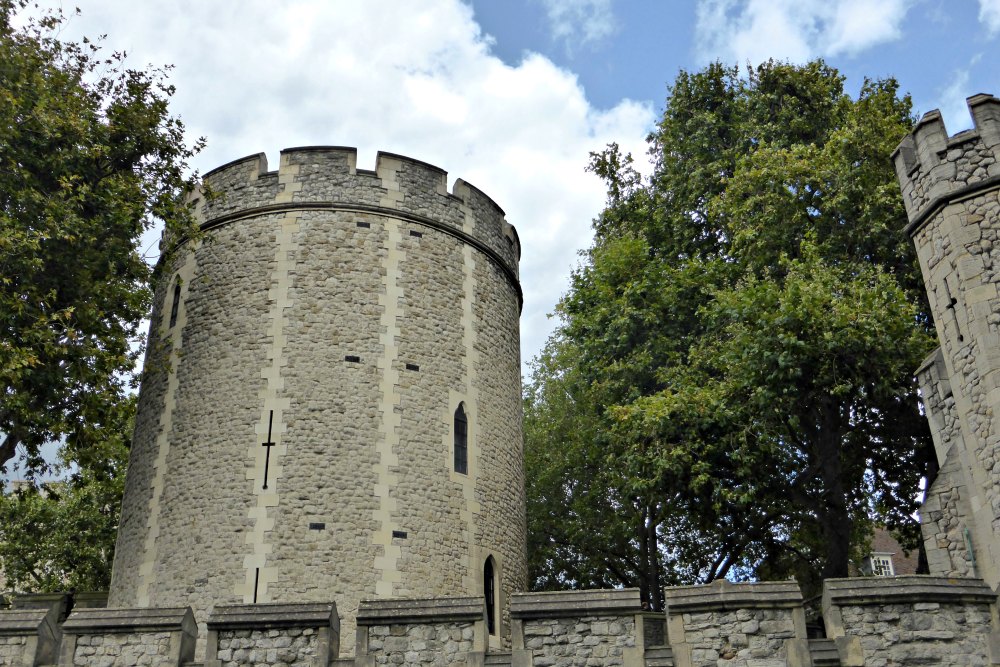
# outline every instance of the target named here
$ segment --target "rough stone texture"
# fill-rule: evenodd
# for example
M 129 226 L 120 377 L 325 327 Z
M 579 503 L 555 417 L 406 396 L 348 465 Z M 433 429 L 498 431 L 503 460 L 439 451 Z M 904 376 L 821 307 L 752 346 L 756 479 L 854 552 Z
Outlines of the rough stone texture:
M 904 139 L 894 156 L 910 224 L 908 228 L 916 247 L 940 341 L 943 367 L 925 363 L 921 379 L 943 476 L 931 489 L 923 520 L 926 542 L 931 548 L 935 574 L 975 574 L 995 586 L 1000 582 L 1000 432 L 994 422 L 1000 408 L 1000 266 L 1000 199 L 1000 160 L 1000 100 L 982 95 L 968 99 L 976 128 L 949 138 L 938 111 L 925 115 L 912 134 Z M 967 527 L 973 555 L 963 554 Z
M 524 621 L 524 648 L 533 652 L 535 667 L 585 667 L 597 664 L 608 667 L 625 666 L 625 649 L 636 646 L 635 617 L 609 616 L 583 616 L 576 618 L 533 619 Z
M 218 639 L 218 659 L 222 667 L 240 667 L 244 665 L 251 665 L 259 667 L 315 667 L 317 653 L 317 634 L 314 629 L 287 628 L 267 630 L 242 630 L 220 631 Z
M 952 579 L 929 576 L 912 575 L 899 577 L 827 580 L 824 585 L 823 609 L 828 637 L 835 639 L 843 649 L 841 664 L 862 664 L 866 667 L 887 667 L 899 665 L 984 666 L 994 664 L 1000 656 L 991 656 L 991 644 L 997 641 L 992 621 L 996 611 L 996 595 L 981 579 Z
M 798 585 L 793 582 L 772 582 L 756 584 L 735 584 L 720 580 L 711 585 L 668 588 L 665 592 L 667 611 L 668 640 L 681 664 L 697 667 L 713 667 L 717 664 L 733 667 L 782 667 L 801 664 L 801 659 L 794 653 L 797 646 L 800 653 L 808 651 L 802 596 Z
M 213 197 L 199 205 L 210 238 L 195 247 L 185 243 L 157 289 L 109 603 L 114 606 L 191 605 L 201 628 L 212 605 L 258 602 L 336 601 L 343 620 L 342 651 L 353 651 L 355 610 L 363 598 L 438 595 L 483 595 L 483 564 L 491 556 L 496 564 L 502 636 L 509 635 L 507 599 L 526 584 L 518 318 L 520 307 L 517 235 L 492 200 L 460 180 L 448 194 L 446 172 L 409 158 L 380 153 L 375 171 L 357 170 L 354 149 L 310 148 L 283 151 L 279 171 L 269 173 L 262 155 L 233 162 L 205 175 Z M 469 417 L 469 475 L 453 473 L 451 448 L 454 411 L 461 402 Z M 183 293 L 177 325 L 168 326 L 174 290 L 179 278 Z M 270 429 L 273 443 L 268 459 L 264 446 Z M 268 488 L 263 489 L 265 458 Z
M 917 603 L 911 604 L 868 606 L 850 606 L 842 608 L 844 623 L 860 641 L 866 660 L 866 667 L 881 667 L 924 664 L 975 667 L 989 665 L 987 636 L 990 629 L 989 606 L 978 604 L 942 605 L 938 603 Z
M 373 655 L 376 665 L 400 665 L 404 667 L 414 667 L 428 665 L 436 667 L 464 667 L 467 663 L 467 657 L 474 647 L 474 625 L 469 622 L 370 626 L 368 630 L 369 655 Z
M 148 665 L 157 667 L 170 664 L 170 632 L 145 632 L 137 633 L 91 635 L 80 635 L 76 637 L 76 648 L 74 652 L 72 665 L 76 667 L 139 667 Z
M 28 650 L 28 636 L 4 636 L 0 635 L 0 665 L 16 665 L 21 664 L 22 655 Z

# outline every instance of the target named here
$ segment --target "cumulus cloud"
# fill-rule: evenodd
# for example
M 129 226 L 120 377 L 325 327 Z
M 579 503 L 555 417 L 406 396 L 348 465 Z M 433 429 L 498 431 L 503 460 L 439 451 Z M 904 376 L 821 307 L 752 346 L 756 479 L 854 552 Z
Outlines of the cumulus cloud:
M 698 0 L 696 34 L 701 59 L 755 64 L 771 58 L 801 62 L 814 58 L 855 54 L 878 44 L 900 38 L 900 25 L 910 5 L 910 0 Z
M 617 26 L 610 0 L 542 0 L 547 13 L 550 29 L 553 39 L 564 42 L 569 50 L 574 46 L 596 42 L 613 34 Z
M 985 24 L 991 35 L 995 35 L 1000 33 L 1000 0 L 979 0 L 980 9 L 979 16 L 979 20 Z
M 109 33 L 107 49 L 126 50 L 133 65 L 174 63 L 171 80 L 178 87 L 173 110 L 182 116 L 193 136 L 206 135 L 208 147 L 195 164 L 202 172 L 248 154 L 265 151 L 273 168 L 280 149 L 300 145 L 356 145 L 360 168 L 373 168 L 378 149 L 408 155 L 448 169 L 450 185 L 460 176 L 496 199 L 518 230 L 523 246 L 521 274 L 525 303 L 522 319 L 523 357 L 535 355 L 553 325 L 546 317 L 568 284 L 569 269 L 577 262 L 577 251 L 590 243 L 590 223 L 604 205 L 604 188 L 595 176 L 584 172 L 589 153 L 614 140 L 637 155 L 645 153 L 644 137 L 655 117 L 651 104 L 625 101 L 607 110 L 592 106 L 574 75 L 537 54 L 512 67 L 495 57 L 470 8 L 458 0 L 429 0 L 417 3 L 340 0 L 245 0 L 237 4 L 184 0 L 133 2 L 122 0 L 78 0 L 84 14 L 63 31 L 67 37 Z

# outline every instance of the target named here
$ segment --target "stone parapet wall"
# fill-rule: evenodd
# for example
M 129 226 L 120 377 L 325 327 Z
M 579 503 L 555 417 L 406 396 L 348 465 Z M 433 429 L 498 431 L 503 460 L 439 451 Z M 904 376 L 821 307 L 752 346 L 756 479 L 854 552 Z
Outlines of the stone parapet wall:
M 339 617 L 334 603 L 309 603 L 305 604 L 279 604 L 217 606 L 207 621 L 208 633 L 205 667 L 327 667 L 339 652 Z
M 400 665 L 404 667 L 464 667 L 472 661 L 482 661 L 488 644 L 483 599 L 467 597 L 422 599 L 362 601 L 357 611 L 356 667 L 371 667 L 375 665 Z
M 59 607 L 54 605 L 50 608 L 20 609 L 0 611 L 0 665 L 8 665 L 20 667 L 30 667 L 54 663 L 57 656 L 61 634 L 58 623 L 59 617 Z
M 889 667 L 897 665 L 935 665 L 959 667 L 983 666 L 1000 664 L 996 593 L 978 579 L 951 579 L 929 576 L 911 575 L 906 577 L 827 580 L 824 585 L 823 614 L 828 637 L 836 640 L 842 667 Z
M 769 667 L 810 667 L 802 594 L 795 582 L 741 584 L 719 581 L 710 585 L 670 588 L 665 591 L 668 636 L 676 667 L 714 667 L 719 664 L 735 667 L 752 667 L 765 664 Z
M 645 619 L 637 589 L 625 589 L 516 594 L 511 601 L 513 664 L 558 667 L 582 667 L 597 664 L 609 667 L 641 667 L 643 663 Z
M 73 611 L 62 626 L 62 639 L 59 654 L 59 667 L 177 667 L 193 659 L 197 628 L 191 608 L 151 609 L 104 609 L 92 608 Z
M 914 576 L 828 580 L 824 586 L 823 617 L 828 639 L 806 639 L 802 597 L 793 582 L 734 584 L 728 582 L 666 589 L 667 610 L 659 613 L 642 611 L 636 589 L 514 594 L 511 601 L 512 649 L 491 647 L 483 599 L 475 597 L 367 600 L 358 604 L 355 655 L 337 658 L 339 619 L 334 603 L 237 605 L 217 607 L 208 621 L 205 667 L 374 667 L 381 665 L 416 667 L 889 667 L 916 665 L 955 667 L 1000 665 L 1000 638 L 996 594 L 981 580 Z M 197 627 L 189 609 L 103 610 L 75 610 L 63 625 L 59 664 L 63 667 L 180 666 L 191 661 Z M 0 666 L 35 667 L 52 663 L 36 659 L 30 642 L 47 610 L 0 612 Z M 49 657 L 57 645 L 50 643 Z

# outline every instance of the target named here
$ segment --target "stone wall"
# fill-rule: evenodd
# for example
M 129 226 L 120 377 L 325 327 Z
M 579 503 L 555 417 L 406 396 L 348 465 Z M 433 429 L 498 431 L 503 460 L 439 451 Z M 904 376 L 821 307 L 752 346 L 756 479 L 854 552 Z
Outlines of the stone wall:
M 1000 584 L 1000 449 L 1000 433 L 995 422 L 1000 406 L 1000 349 L 1000 200 L 1000 99 L 978 94 L 968 100 L 975 127 L 950 138 L 937 110 L 925 115 L 893 156 L 909 220 L 908 230 L 916 247 L 941 347 L 942 372 L 933 371 L 933 364 L 924 368 L 939 377 L 935 388 L 933 376 L 922 380 L 941 467 L 950 461 L 939 485 L 932 487 L 927 512 L 936 516 L 925 520 L 925 542 L 942 552 L 934 558 L 937 574 L 972 572 L 994 585 Z M 972 543 L 973 558 L 962 558 L 962 542 Z M 960 524 L 964 539 L 958 540 L 954 533 Z
M 158 284 L 109 602 L 118 607 L 191 605 L 203 631 L 213 605 L 337 600 L 345 627 L 343 649 L 352 651 L 354 615 L 360 599 L 484 594 L 483 565 L 493 559 L 501 628 L 496 641 L 509 636 L 507 599 L 526 584 L 519 343 L 518 238 L 498 207 L 478 190 L 459 180 L 449 194 L 445 171 L 409 158 L 379 153 L 374 171 L 357 169 L 354 149 L 313 147 L 283 151 L 278 171 L 269 173 L 263 155 L 236 161 L 207 174 L 199 213 L 210 238 L 199 244 L 184 243 Z M 453 471 L 454 413 L 461 404 L 469 420 L 469 466 L 466 474 Z M 176 322 L 170 322 L 177 293 Z
M 824 587 L 823 614 L 828 636 L 838 641 L 842 666 L 888 667 L 899 665 L 930 665 L 973 667 L 1000 664 L 1000 654 L 993 648 L 1000 639 L 996 625 L 997 595 L 980 580 L 960 580 L 921 576 L 827 580 Z
M 468 665 L 472 656 L 483 657 L 488 643 L 484 618 L 483 601 L 477 597 L 401 600 L 374 600 L 362 602 L 357 615 L 357 649 L 356 666 L 363 667 L 378 665 L 400 665 L 404 667 L 455 667 Z
M 516 594 L 511 605 L 513 628 L 512 646 L 520 661 L 541 666 L 564 667 L 582 667 L 599 664 L 609 667 L 638 667 L 643 664 L 644 630 L 646 625 L 637 589 Z
M 214 609 L 207 623 L 208 633 L 205 667 L 326 667 L 339 653 L 339 617 L 334 603 L 315 603 L 311 604 L 273 604 L 221 606 Z
M 159 667 L 178 666 L 193 659 L 197 629 L 190 607 L 167 609 L 84 609 L 74 611 L 61 626 L 62 634 L 59 656 L 59 667 L 127 667 L 148 666 Z
M 673 649 L 675 664 L 679 667 L 715 667 L 718 663 L 731 667 L 751 667 L 758 665 L 799 667 L 808 665 L 808 648 L 802 596 L 797 584 L 791 582 L 748 584 L 735 584 L 720 580 L 711 585 L 669 588 L 665 591 L 669 643 Z
M 1000 665 L 1000 639 L 996 594 L 981 580 L 910 575 L 826 581 L 822 608 L 827 638 L 806 639 L 803 603 L 796 584 L 789 582 L 745 584 L 720 583 L 666 589 L 667 612 L 643 612 L 636 589 L 514 594 L 511 601 L 512 649 L 491 645 L 485 621 L 484 599 L 476 597 L 366 600 L 356 610 L 355 656 L 336 659 L 340 622 L 334 603 L 232 605 L 215 607 L 207 622 L 205 667 L 374 667 L 381 665 L 420 667 L 887 667 L 918 665 L 958 667 Z M 62 643 L 50 642 L 46 659 L 30 645 L 49 609 L 0 612 L 0 664 L 27 667 L 51 664 L 57 644 L 61 667 L 180 666 L 191 662 L 197 628 L 190 609 L 75 609 L 62 626 Z

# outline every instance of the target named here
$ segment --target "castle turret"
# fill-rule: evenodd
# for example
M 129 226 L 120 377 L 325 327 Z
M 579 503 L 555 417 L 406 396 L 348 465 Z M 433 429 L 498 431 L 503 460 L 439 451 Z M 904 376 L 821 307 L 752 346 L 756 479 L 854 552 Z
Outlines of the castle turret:
M 978 94 L 968 100 L 975 128 L 949 137 L 938 111 L 928 112 L 894 152 L 894 159 L 909 220 L 908 230 L 916 247 L 941 346 L 917 372 L 941 471 L 929 490 L 921 515 L 931 574 L 979 576 L 995 587 L 1000 581 L 1000 290 L 1000 99 Z
M 205 175 L 207 198 L 197 205 L 207 239 L 182 245 L 157 287 L 114 568 L 110 604 L 119 607 L 192 607 L 201 625 L 215 604 L 335 601 L 342 620 L 343 652 L 352 652 L 354 618 L 360 599 L 479 595 L 492 625 L 491 644 L 508 635 L 508 597 L 526 581 L 519 345 L 518 236 L 492 199 L 460 179 L 449 194 L 446 171 L 402 156 L 379 153 L 375 171 L 357 169 L 354 148 L 311 147 L 283 150 L 278 171 L 269 173 L 263 153 L 230 163 Z

